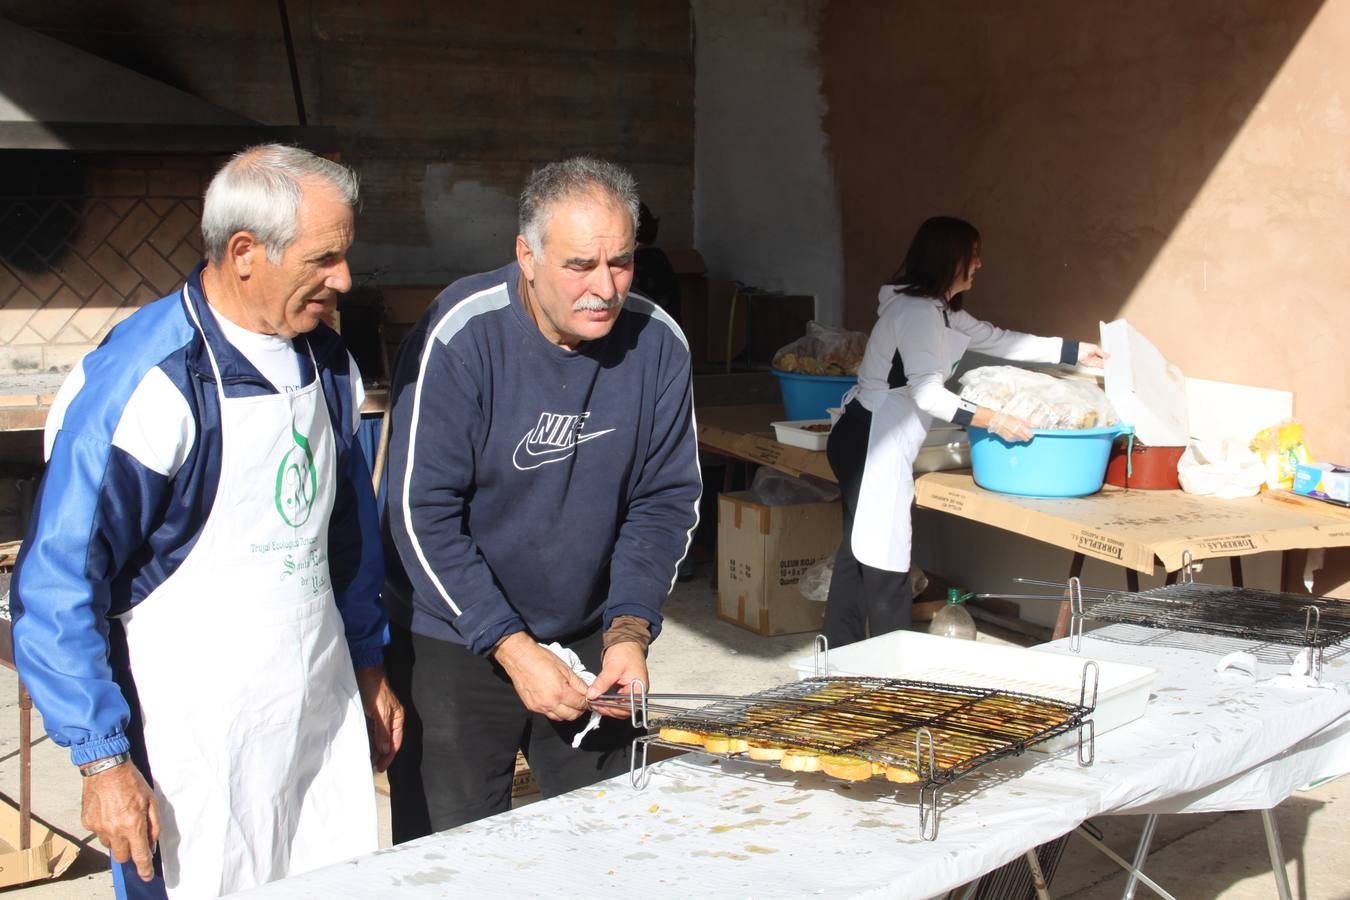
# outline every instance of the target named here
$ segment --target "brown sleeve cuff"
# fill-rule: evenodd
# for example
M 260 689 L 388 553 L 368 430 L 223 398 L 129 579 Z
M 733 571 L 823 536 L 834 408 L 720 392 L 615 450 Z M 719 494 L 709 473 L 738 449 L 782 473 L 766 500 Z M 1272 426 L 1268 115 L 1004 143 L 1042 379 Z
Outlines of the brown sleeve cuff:
M 602 636 L 602 653 L 615 644 L 625 642 L 635 642 L 640 644 L 645 655 L 652 639 L 650 627 L 650 623 L 646 620 L 636 616 L 617 616 Z

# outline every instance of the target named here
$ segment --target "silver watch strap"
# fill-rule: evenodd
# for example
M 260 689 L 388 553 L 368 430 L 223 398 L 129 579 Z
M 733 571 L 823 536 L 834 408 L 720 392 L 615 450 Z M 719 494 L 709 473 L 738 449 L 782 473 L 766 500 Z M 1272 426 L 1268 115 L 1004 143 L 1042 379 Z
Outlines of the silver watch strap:
M 123 752 L 108 757 L 100 759 L 85 767 L 80 768 L 80 772 L 82 776 L 87 777 L 95 775 L 113 768 L 125 762 L 129 761 L 130 757 L 129 753 Z

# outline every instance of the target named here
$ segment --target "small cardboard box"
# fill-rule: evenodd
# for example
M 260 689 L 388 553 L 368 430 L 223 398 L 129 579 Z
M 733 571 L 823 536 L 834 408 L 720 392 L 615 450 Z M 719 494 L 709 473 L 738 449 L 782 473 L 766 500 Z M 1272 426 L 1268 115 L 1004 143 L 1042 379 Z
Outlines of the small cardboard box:
M 752 501 L 748 492 L 720 494 L 718 524 L 718 617 L 765 636 L 818 631 L 823 621 L 824 604 L 805 599 L 797 588 L 800 577 L 813 563 L 837 552 L 841 531 L 841 508 L 838 502 L 768 506 Z
M 1296 493 L 1345 505 L 1350 503 L 1350 467 L 1335 465 L 1327 463 L 1299 463 L 1296 469 L 1293 490 Z

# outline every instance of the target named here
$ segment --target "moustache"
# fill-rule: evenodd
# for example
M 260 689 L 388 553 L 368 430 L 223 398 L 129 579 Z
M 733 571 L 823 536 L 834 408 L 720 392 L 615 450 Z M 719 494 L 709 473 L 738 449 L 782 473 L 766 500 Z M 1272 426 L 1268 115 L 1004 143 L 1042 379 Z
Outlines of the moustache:
M 573 311 L 590 311 L 603 312 L 614 308 L 622 304 L 624 298 L 617 296 L 607 301 L 599 297 L 590 295 L 581 298 L 574 302 Z

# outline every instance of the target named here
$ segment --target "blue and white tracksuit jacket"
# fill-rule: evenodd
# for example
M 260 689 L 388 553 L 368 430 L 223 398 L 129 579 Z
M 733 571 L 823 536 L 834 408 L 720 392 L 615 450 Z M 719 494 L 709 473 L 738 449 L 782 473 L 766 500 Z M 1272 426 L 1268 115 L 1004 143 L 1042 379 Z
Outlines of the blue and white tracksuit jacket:
M 67 378 L 49 415 L 46 441 L 48 465 L 12 582 L 13 638 L 19 672 L 44 718 L 48 734 L 78 765 L 131 749 L 143 764 L 138 715 L 119 615 L 137 604 L 166 580 L 191 551 L 214 502 L 221 457 L 220 409 L 215 379 L 202 336 L 189 317 L 180 291 L 143 307 L 117 327 Z M 388 627 L 380 599 L 383 559 L 369 469 L 354 434 L 359 419 L 360 379 L 340 338 L 324 325 L 294 341 L 305 383 L 313 377 L 312 348 L 333 426 L 339 482 L 329 533 L 330 574 L 355 667 L 380 664 Z M 223 337 L 202 293 L 199 268 L 188 280 L 188 294 L 219 363 L 226 396 L 275 394 L 272 385 Z M 229 572 L 221 572 L 222 615 L 228 615 Z

